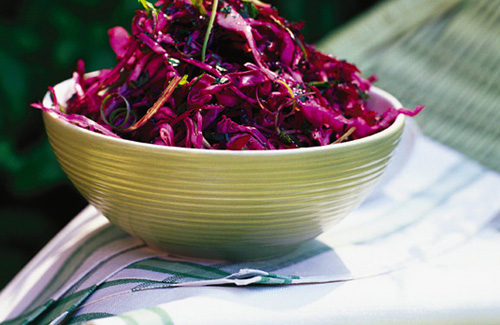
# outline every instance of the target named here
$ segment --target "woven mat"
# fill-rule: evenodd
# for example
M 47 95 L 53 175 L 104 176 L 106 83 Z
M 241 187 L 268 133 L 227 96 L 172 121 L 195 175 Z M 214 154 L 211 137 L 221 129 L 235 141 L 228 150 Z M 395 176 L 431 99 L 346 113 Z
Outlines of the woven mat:
M 376 85 L 394 94 L 405 106 L 426 105 L 426 109 L 416 119 L 423 133 L 463 153 L 490 168 L 500 171 L 500 2 L 495 0 L 396 0 L 382 3 L 340 30 L 328 36 L 318 45 L 319 49 L 357 64 L 366 76 L 375 74 L 380 78 Z

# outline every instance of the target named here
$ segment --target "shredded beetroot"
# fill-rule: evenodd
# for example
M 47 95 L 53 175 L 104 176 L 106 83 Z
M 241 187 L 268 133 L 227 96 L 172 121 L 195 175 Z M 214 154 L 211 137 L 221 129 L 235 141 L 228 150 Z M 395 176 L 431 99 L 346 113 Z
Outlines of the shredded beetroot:
M 390 108 L 380 115 L 366 108 L 366 100 L 372 83 L 376 78 L 363 79 L 355 65 L 322 53 L 305 42 L 300 32 L 304 24 L 293 24 L 280 17 L 276 9 L 258 0 L 160 0 L 153 5 L 144 0 L 140 0 L 146 10 L 138 10 L 132 24 L 130 35 L 122 26 L 111 29 L 108 34 L 117 62 L 113 69 L 103 70 L 91 77 L 85 74 L 84 62 L 80 61 L 74 74 L 75 93 L 62 109 L 57 103 L 54 107 L 44 107 L 39 103 L 32 106 L 52 112 L 71 123 L 108 135 L 160 145 L 215 149 L 243 150 L 248 149 L 265 150 L 325 145 L 364 137 L 388 127 L 399 114 L 416 115 L 424 108 L 418 105 L 413 111 L 402 108 Z M 210 16 L 212 12 L 216 15 L 211 22 Z

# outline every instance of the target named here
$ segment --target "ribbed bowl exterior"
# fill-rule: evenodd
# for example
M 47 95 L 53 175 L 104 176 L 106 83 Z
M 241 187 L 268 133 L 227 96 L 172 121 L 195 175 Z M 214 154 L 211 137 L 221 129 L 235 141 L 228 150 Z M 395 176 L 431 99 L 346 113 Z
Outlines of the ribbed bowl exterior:
M 114 224 L 152 246 L 173 254 L 206 259 L 241 260 L 265 258 L 289 252 L 301 244 L 314 238 L 338 222 L 359 205 L 372 189 L 384 170 L 401 136 L 405 120 L 401 115 L 389 129 L 363 139 L 330 146 L 272 151 L 225 151 L 164 147 L 108 137 L 85 130 L 62 121 L 44 112 L 43 116 L 49 140 L 58 161 L 70 180 L 83 196 Z M 399 105 L 394 98 L 378 89 L 373 92 L 374 105 Z

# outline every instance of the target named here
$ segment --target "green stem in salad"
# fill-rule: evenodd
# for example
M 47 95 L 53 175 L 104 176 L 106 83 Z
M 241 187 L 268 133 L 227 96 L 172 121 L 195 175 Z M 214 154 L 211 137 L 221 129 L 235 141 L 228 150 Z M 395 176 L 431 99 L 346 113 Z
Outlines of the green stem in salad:
M 157 9 L 154 5 L 149 2 L 145 0 L 138 0 L 149 13 L 157 14 L 158 13 Z
M 335 144 L 340 143 L 348 138 L 356 129 L 356 127 L 351 127 L 349 130 L 336 140 L 331 144 Z
M 216 16 L 218 4 L 218 0 L 214 0 L 212 7 L 211 15 L 209 21 L 209 22 L 205 36 L 202 50 L 202 54 L 201 61 L 204 62 L 205 60 L 207 47 L 210 36 Z
M 283 85 L 287 90 L 292 100 L 292 104 L 293 106 L 292 110 L 294 110 L 295 112 L 296 106 L 296 98 L 293 91 L 288 84 L 284 81 L 280 79 L 279 79 L 275 81 Z
M 124 128 L 125 125 L 128 124 L 131 114 L 135 115 L 131 110 L 130 104 L 126 98 L 120 94 L 116 93 L 112 93 L 105 97 L 101 104 L 100 110 L 101 118 L 105 123 L 113 128 L 120 129 Z M 123 101 L 125 103 L 125 107 L 120 107 L 115 109 L 109 114 L 109 118 L 106 117 L 106 105 L 110 99 L 115 97 L 120 97 Z M 116 125 L 120 120 L 121 117 L 123 117 L 120 124 Z
M 170 97 L 182 79 L 183 78 L 179 76 L 174 76 L 170 81 L 168 85 L 163 92 L 159 98 L 154 104 L 140 120 L 134 124 L 122 130 L 127 132 L 136 130 L 143 125 L 148 122 L 151 118 L 166 102 Z

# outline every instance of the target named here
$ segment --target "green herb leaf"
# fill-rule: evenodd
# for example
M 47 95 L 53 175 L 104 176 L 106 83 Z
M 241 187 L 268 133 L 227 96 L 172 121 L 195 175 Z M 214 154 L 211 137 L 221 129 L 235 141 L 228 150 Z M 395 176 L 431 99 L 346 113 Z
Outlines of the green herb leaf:
M 158 12 L 157 8 L 152 4 L 149 2 L 145 0 L 138 0 L 149 13 L 152 13 L 157 14 Z
M 206 10 L 203 5 L 203 0 L 191 0 L 191 3 L 199 10 L 202 15 L 208 15 L 207 11 Z
M 167 59 L 168 63 L 172 65 L 174 67 L 175 67 L 179 66 L 180 62 L 179 60 L 175 58 L 170 57 L 168 58 Z
M 216 78 L 216 79 L 212 84 L 212 85 L 223 84 L 224 84 L 230 81 L 229 78 L 225 77 L 218 77 L 220 78 Z
M 231 5 L 228 5 L 221 8 L 220 12 L 224 14 L 225 16 L 226 18 L 227 16 L 227 15 L 231 13 L 232 7 Z
M 281 141 L 285 144 L 288 145 L 292 145 L 296 147 L 301 147 L 300 140 L 299 142 L 298 138 L 292 135 L 287 133 L 280 128 L 277 128 L 277 131 Z
M 259 12 L 259 9 L 251 2 L 243 2 L 244 9 L 248 16 L 254 19 L 256 18 Z
M 188 83 L 188 78 L 190 77 L 186 74 L 185 74 L 180 81 L 177 86 L 179 88 L 183 86 Z

